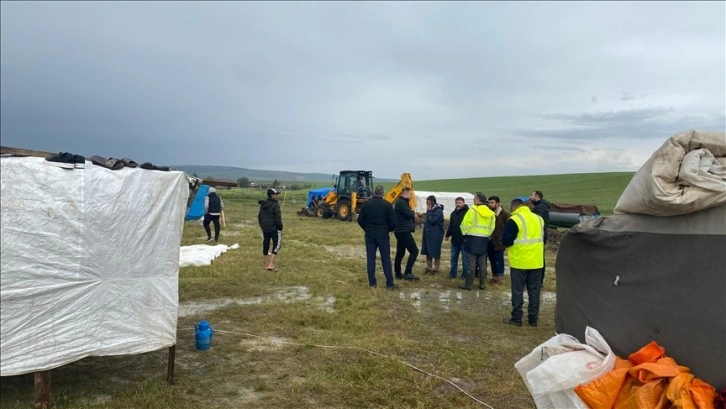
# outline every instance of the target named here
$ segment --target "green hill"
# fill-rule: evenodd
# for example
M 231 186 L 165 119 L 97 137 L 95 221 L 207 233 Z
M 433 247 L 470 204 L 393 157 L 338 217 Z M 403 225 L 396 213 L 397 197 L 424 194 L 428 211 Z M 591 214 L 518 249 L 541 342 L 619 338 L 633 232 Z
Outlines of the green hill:
M 252 181 L 272 181 L 276 179 L 279 181 L 289 182 L 326 183 L 331 183 L 333 175 L 321 173 L 305 173 L 281 171 L 269 170 L 259 170 L 235 167 L 221 166 L 185 165 L 172 165 L 171 168 L 183 171 L 189 175 L 195 174 L 202 179 L 236 180 L 245 177 Z
M 612 173 L 593 173 L 573 174 L 493 177 L 420 181 L 414 180 L 414 189 L 429 191 L 456 192 L 467 192 L 474 193 L 480 191 L 489 196 L 495 195 L 500 197 L 505 207 L 512 198 L 529 194 L 536 189 L 543 192 L 546 200 L 553 202 L 584 204 L 595 204 L 602 214 L 610 215 L 618 199 L 633 176 L 635 172 L 614 172 Z M 388 183 L 387 188 L 393 185 Z
M 546 175 L 489 177 L 417 181 L 414 175 L 414 188 L 418 190 L 448 192 L 467 192 L 474 193 L 480 191 L 489 196 L 495 195 L 500 197 L 504 206 L 508 208 L 508 203 L 513 197 L 528 196 L 533 190 L 539 190 L 543 192 L 546 200 L 559 203 L 570 203 L 588 205 L 596 205 L 603 215 L 611 215 L 615 204 L 633 176 L 635 172 L 612 172 L 610 173 L 593 173 Z M 295 192 L 288 192 L 287 198 L 295 198 L 301 201 L 307 197 L 307 190 Z M 376 178 L 376 184 L 380 183 L 387 189 L 391 188 L 397 181 L 388 181 Z M 315 181 L 315 186 L 328 186 L 333 182 L 329 175 L 325 181 Z M 280 172 L 278 180 L 287 181 L 284 177 L 284 173 L 295 173 L 289 172 Z M 199 177 L 204 177 L 205 173 L 197 173 Z M 257 191 L 252 191 L 254 195 L 258 195 Z M 234 180 L 237 178 L 226 178 Z

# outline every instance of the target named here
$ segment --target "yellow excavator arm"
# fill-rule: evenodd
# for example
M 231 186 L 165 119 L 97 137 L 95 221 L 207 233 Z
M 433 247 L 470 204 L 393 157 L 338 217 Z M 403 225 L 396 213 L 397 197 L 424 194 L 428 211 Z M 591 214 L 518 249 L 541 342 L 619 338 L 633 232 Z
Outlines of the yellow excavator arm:
M 398 183 L 391 188 L 385 195 L 384 198 L 389 202 L 393 204 L 398 199 L 402 192 L 404 187 L 408 187 L 412 190 L 412 194 L 409 200 L 409 203 L 412 209 L 416 209 L 416 199 L 415 192 L 413 186 L 413 181 L 410 173 L 403 173 Z

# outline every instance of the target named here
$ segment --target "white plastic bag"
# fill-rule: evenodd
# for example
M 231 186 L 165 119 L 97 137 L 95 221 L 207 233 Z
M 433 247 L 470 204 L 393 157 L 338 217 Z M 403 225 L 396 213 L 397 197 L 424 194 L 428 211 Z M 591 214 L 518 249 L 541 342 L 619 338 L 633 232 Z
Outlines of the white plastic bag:
M 531 353 L 521 359 L 514 365 L 532 395 L 538 409 L 573 408 L 589 408 L 574 392 L 574 388 L 579 385 L 588 383 L 600 377 L 614 368 L 615 362 L 615 355 L 599 332 L 595 328 L 587 327 L 585 333 L 586 344 L 582 344 L 573 336 L 566 334 L 558 334 L 534 349 Z

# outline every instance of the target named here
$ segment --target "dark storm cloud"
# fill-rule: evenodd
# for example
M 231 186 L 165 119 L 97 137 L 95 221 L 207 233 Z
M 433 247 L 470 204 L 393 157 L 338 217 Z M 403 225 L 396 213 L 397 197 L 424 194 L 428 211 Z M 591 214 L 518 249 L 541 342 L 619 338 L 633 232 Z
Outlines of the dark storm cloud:
M 632 169 L 658 141 L 687 128 L 722 129 L 726 107 L 724 3 L 690 3 L 371 2 L 1 2 L 0 7 L 0 99 L 2 144 L 49 151 L 69 151 L 173 164 L 200 164 L 332 173 L 349 166 L 373 169 L 379 177 L 396 177 L 406 170 L 418 179 L 541 172 L 546 168 L 529 159 L 541 152 L 527 143 L 539 137 L 543 146 L 558 146 L 550 141 L 569 140 L 566 148 L 590 155 L 584 161 L 549 160 L 547 170 Z M 599 153 L 574 143 L 598 138 L 603 150 Z M 623 143 L 622 138 L 649 138 L 651 144 Z

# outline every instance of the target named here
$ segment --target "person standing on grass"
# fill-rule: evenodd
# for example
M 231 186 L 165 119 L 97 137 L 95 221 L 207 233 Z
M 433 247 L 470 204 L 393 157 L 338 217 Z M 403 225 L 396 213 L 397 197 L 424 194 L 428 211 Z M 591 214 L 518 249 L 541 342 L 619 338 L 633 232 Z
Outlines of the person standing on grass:
M 396 221 L 393 206 L 387 201 L 383 197 L 385 193 L 383 186 L 379 185 L 375 187 L 373 198 L 364 203 L 357 219 L 358 224 L 363 228 L 366 248 L 368 281 L 371 288 L 375 288 L 377 284 L 375 273 L 376 251 L 377 249 L 380 253 L 383 271 L 386 279 L 386 289 L 396 289 L 393 278 L 390 253 L 390 233 L 395 229 Z
M 444 216 L 443 212 L 444 206 L 437 203 L 435 196 L 431 195 L 426 198 L 426 204 L 427 210 L 422 239 L 421 254 L 426 256 L 426 273 L 431 274 L 436 274 L 439 272 L 442 244 L 444 236 Z
M 205 198 L 203 226 L 207 235 L 207 242 L 211 242 L 212 238 L 210 226 L 210 222 L 214 224 L 214 239 L 215 243 L 218 243 L 220 231 L 220 222 L 219 222 L 221 213 L 224 207 L 222 199 L 218 196 L 214 187 L 210 187 L 207 195 Z
M 263 242 L 262 246 L 265 263 L 265 268 L 269 271 L 276 271 L 276 257 L 281 247 L 282 242 L 281 238 L 283 227 L 280 206 L 278 201 L 279 193 L 276 189 L 271 188 L 266 191 L 268 199 L 259 201 L 260 208 L 258 215 L 258 221 L 263 233 Z M 270 243 L 272 243 L 272 247 L 270 251 Z
M 466 279 L 468 263 L 466 252 L 463 247 L 463 237 L 460 226 L 463 219 L 469 208 L 466 204 L 463 197 L 457 197 L 455 200 L 455 207 L 450 216 L 450 222 L 445 237 L 446 241 L 451 237 L 451 266 L 449 276 L 452 280 L 457 278 L 458 262 L 459 257 L 461 254 L 462 266 L 462 271 L 461 278 Z
M 400 196 L 395 203 L 394 210 L 396 222 L 394 233 L 397 243 L 394 267 L 396 278 L 408 280 L 418 280 L 419 278 L 412 273 L 414 264 L 419 252 L 418 248 L 412 234 L 415 230 L 415 220 L 416 214 L 411 208 L 409 202 L 412 192 L 411 187 L 404 187 Z M 401 264 L 406 251 L 410 253 L 406 264 L 405 273 L 401 275 Z
M 485 289 L 486 273 L 486 260 L 488 241 L 495 227 L 495 215 L 486 204 L 487 200 L 486 196 L 480 192 L 476 192 L 474 199 L 474 204 L 467 212 L 464 217 L 460 226 L 464 239 L 464 245 L 468 258 L 468 267 L 467 276 L 464 284 L 458 287 L 467 290 L 472 290 L 476 271 L 480 271 L 479 278 L 480 282 L 479 289 Z
M 544 235 L 543 237 L 545 247 L 546 245 L 548 236 L 547 231 L 550 219 L 550 209 L 551 205 L 548 201 L 544 199 L 544 195 L 542 191 L 537 191 L 531 192 L 530 199 L 533 205 L 532 213 L 540 216 L 544 220 L 545 226 Z M 543 263 L 542 280 L 543 283 L 544 278 L 545 268 Z M 544 254 L 543 256 L 543 262 L 544 264 Z
M 538 319 L 544 262 L 544 240 L 545 222 L 543 218 L 533 212 L 519 199 L 513 199 L 510 204 L 512 213 L 510 219 L 506 222 L 503 238 L 503 243 L 507 248 L 509 258 L 511 285 L 512 310 L 510 319 L 504 319 L 505 323 L 518 326 L 522 326 L 523 312 L 523 294 L 525 287 L 528 294 L 528 322 L 530 326 L 537 326 Z
M 504 268 L 504 255 L 505 247 L 502 241 L 505 225 L 510 216 L 508 212 L 503 209 L 500 203 L 500 198 L 497 196 L 490 196 L 488 200 L 488 207 L 494 212 L 496 217 L 494 230 L 488 242 L 487 255 L 492 271 L 492 279 L 489 280 L 489 284 L 495 284 L 493 285 L 503 284 Z

